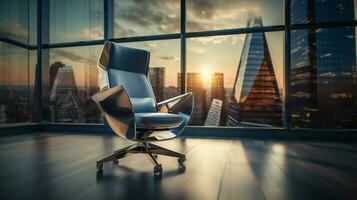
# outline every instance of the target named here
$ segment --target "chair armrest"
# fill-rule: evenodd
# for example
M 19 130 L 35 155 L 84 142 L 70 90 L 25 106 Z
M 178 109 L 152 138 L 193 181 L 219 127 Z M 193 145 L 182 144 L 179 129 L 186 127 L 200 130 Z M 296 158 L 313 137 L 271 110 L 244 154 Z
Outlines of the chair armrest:
M 174 97 L 173 97 L 169 99 L 162 101 L 158 103 L 157 102 L 157 107 L 165 106 L 169 108 L 169 109 L 173 107 L 175 105 L 185 100 L 186 97 L 191 96 L 192 96 L 192 92 L 190 92 Z
M 191 115 L 193 107 L 194 102 L 193 99 L 193 93 L 191 92 L 189 92 L 184 94 L 165 100 L 161 102 L 157 103 L 157 107 L 159 112 L 177 113 L 181 112 L 186 114 Z
M 136 135 L 135 126 L 135 115 L 128 95 L 125 90 L 122 86 L 118 86 L 108 89 L 104 89 L 93 95 L 92 98 L 96 103 L 102 112 L 105 119 L 110 127 L 114 132 L 116 134 L 122 137 L 130 139 L 135 139 Z

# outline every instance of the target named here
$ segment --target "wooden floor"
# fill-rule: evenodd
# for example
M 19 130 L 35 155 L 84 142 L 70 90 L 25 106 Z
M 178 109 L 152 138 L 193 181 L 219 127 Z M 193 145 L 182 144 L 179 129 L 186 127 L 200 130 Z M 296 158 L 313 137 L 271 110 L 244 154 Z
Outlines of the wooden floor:
M 0 199 L 119 199 L 127 200 L 136 199 L 176 199 L 180 200 L 191 199 L 205 200 L 214 199 L 313 199 L 357 199 L 357 143 L 340 143 L 254 140 L 250 139 L 238 140 L 206 139 L 178 139 L 157 144 L 162 146 L 185 153 L 187 158 L 185 170 L 179 169 L 177 159 L 159 156 L 159 162 L 163 164 L 164 173 L 161 180 L 153 178 L 152 174 L 153 166 L 145 155 L 136 155 L 125 158 L 118 165 L 111 163 L 105 163 L 103 175 L 97 175 L 95 165 L 96 160 L 118 149 L 130 144 L 114 136 L 50 133 L 31 133 L 26 135 L 0 136 Z

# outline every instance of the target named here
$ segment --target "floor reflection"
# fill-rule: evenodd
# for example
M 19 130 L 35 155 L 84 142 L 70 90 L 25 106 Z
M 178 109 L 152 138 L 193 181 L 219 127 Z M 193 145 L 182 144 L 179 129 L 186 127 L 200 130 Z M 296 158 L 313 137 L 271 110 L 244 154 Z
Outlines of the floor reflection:
M 179 192 L 179 189 L 172 188 L 168 188 L 164 186 L 165 182 L 172 177 L 181 175 L 185 173 L 185 166 L 181 166 L 176 169 L 165 170 L 165 171 L 162 177 L 156 177 L 150 172 L 146 172 L 138 171 L 131 167 L 118 165 L 114 165 L 112 169 L 105 171 L 101 173 L 97 173 L 96 178 L 98 189 L 102 192 L 98 193 L 95 193 L 95 199 L 178 199 L 176 200 L 182 199 L 183 200 L 188 199 L 184 192 Z
M 96 134 L 89 135 L 83 134 L 54 134 L 43 133 L 38 134 L 10 137 L 6 137 L 6 142 L 0 142 L 0 195 L 1 199 L 131 199 L 172 199 L 176 200 L 195 199 L 215 200 L 220 199 L 357 199 L 357 154 L 357 143 L 344 143 L 281 141 L 244 139 L 240 140 L 208 139 L 179 139 L 161 142 L 156 145 L 186 154 L 185 167 L 181 167 L 175 158 L 158 155 L 158 159 L 163 167 L 163 177 L 159 179 L 153 177 L 153 166 L 144 154 L 140 154 L 121 159 L 118 164 L 109 162 L 104 164 L 104 174 L 96 174 L 96 160 L 130 144 L 116 136 Z

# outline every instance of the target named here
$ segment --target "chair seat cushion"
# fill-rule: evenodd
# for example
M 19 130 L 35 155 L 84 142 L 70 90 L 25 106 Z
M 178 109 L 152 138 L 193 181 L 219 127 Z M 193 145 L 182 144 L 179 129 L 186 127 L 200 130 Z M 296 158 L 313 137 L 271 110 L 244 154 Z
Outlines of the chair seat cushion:
M 177 114 L 163 113 L 135 113 L 135 119 L 137 128 L 146 128 L 155 129 L 174 128 L 180 126 L 184 120 L 181 116 Z

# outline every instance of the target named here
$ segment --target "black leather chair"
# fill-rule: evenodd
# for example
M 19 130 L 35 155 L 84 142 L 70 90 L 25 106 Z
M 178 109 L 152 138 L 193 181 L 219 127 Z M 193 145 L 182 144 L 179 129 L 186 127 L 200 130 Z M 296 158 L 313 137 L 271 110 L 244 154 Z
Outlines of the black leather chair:
M 92 97 L 101 110 L 106 121 L 115 134 L 119 136 L 136 142 L 135 144 L 117 151 L 110 155 L 102 159 L 97 161 L 97 169 L 102 171 L 103 163 L 110 161 L 118 162 L 122 158 L 132 154 L 143 153 L 147 155 L 154 165 L 154 175 L 162 175 L 162 165 L 157 162 L 156 157 L 158 155 L 177 157 L 180 164 L 185 160 L 185 155 L 155 145 L 149 142 L 168 140 L 177 137 L 184 129 L 188 123 L 193 110 L 193 96 L 191 92 L 157 103 L 151 86 L 147 76 L 150 54 L 148 51 L 120 46 L 120 45 L 107 41 L 100 56 L 98 63 L 99 69 L 100 91 Z

